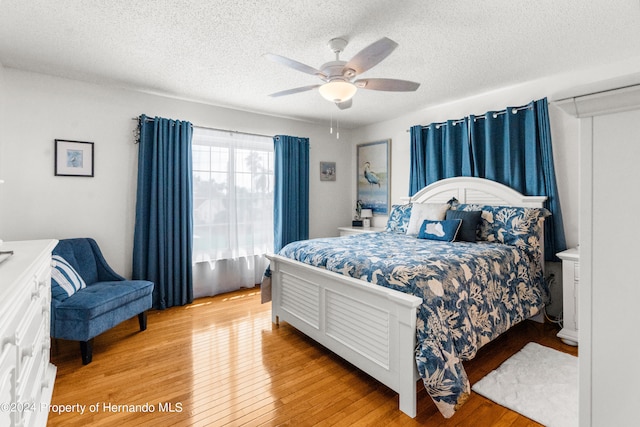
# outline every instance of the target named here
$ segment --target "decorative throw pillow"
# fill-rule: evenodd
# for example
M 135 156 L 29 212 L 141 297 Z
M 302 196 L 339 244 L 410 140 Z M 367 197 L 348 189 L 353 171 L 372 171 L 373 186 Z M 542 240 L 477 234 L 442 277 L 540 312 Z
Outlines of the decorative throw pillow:
M 463 221 L 460 219 L 452 219 L 450 220 L 435 221 L 429 220 L 424 220 L 417 238 L 451 242 L 451 241 L 455 240 Z
M 52 277 L 51 286 L 52 297 L 60 301 L 64 301 L 65 300 L 76 292 L 86 287 L 86 284 L 82 278 L 75 270 L 65 259 L 58 255 L 53 255 L 52 258 L 54 267 L 51 274 Z
M 418 235 L 421 227 L 425 220 L 438 221 L 444 220 L 446 213 L 450 206 L 449 204 L 445 203 L 440 204 L 438 203 L 415 203 L 412 208 L 409 222 L 406 233 L 408 235 Z
M 471 211 L 449 210 L 446 214 L 445 220 L 458 219 L 462 220 L 462 223 L 456 239 L 462 241 L 475 242 L 477 239 L 477 231 L 481 216 L 482 211 Z
M 405 234 L 407 229 L 411 214 L 412 208 L 412 203 L 401 205 L 392 205 L 391 211 L 387 222 L 386 231 L 391 232 Z

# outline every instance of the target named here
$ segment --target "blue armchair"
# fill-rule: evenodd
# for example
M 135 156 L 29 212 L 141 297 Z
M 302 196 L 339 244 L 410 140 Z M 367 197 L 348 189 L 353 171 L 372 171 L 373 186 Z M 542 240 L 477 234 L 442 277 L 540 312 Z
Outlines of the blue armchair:
M 51 315 L 50 329 L 52 338 L 79 341 L 83 364 L 89 364 L 92 359 L 93 338 L 105 331 L 138 314 L 140 330 L 145 331 L 147 322 L 146 312 L 152 305 L 152 293 L 154 286 L 152 282 L 141 280 L 127 280 L 113 271 L 106 262 L 96 242 L 91 238 L 61 239 L 53 251 Z

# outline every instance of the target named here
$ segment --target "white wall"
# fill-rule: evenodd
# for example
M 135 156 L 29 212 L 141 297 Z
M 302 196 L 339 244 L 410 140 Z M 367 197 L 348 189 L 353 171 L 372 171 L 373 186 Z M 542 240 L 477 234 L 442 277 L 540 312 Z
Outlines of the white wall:
M 0 108 L 5 107 L 3 130 L 0 137 L 0 171 L 5 182 L 0 193 L 0 239 L 11 240 L 92 236 L 97 240 L 110 264 L 121 274 L 130 276 L 135 211 L 137 152 L 133 134 L 137 122 L 131 119 L 143 114 L 191 121 L 194 125 L 270 135 L 283 134 L 309 137 L 311 145 L 310 162 L 310 237 L 337 235 L 337 227 L 345 225 L 351 216 L 350 184 L 353 180 L 350 161 L 351 150 L 349 130 L 341 130 L 340 140 L 329 134 L 329 124 L 316 124 L 239 111 L 136 92 L 63 79 L 5 68 L 0 75 Z M 54 177 L 54 138 L 95 142 L 95 177 Z M 336 161 L 338 179 L 334 182 L 319 181 L 319 161 Z
M 2 137 L 1 132 L 0 133 L 0 242 L 5 239 L 2 232 L 3 214 L 3 209 L 1 209 L 3 202 L 3 189 L 6 187 L 1 183 L 4 179 L 4 173 L 1 159 L 5 157 L 4 148 L 6 139 Z M 0 65 L 0 130 L 6 129 L 5 123 L 5 104 L 2 100 L 6 99 L 6 86 L 4 74 L 4 68 L 1 62 Z

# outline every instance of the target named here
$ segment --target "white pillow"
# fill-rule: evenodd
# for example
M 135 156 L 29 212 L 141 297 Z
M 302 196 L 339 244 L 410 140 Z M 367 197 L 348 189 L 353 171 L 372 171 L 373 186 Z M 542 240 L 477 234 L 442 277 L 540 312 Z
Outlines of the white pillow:
M 52 296 L 57 297 L 62 300 L 73 295 L 76 292 L 86 287 L 86 283 L 70 264 L 62 257 L 58 255 L 52 255 L 53 267 L 51 271 L 52 281 Z
M 447 202 L 442 204 L 436 203 L 414 203 L 412 207 L 411 214 L 406 233 L 408 235 L 418 235 L 422 224 L 425 220 L 440 221 L 445 219 L 446 213 L 450 206 Z

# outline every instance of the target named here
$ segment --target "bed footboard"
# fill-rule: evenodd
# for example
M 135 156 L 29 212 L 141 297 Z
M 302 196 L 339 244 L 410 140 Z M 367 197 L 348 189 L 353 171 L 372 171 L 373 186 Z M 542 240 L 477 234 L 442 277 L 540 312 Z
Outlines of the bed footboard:
M 417 414 L 416 383 L 419 378 L 416 367 L 414 350 L 416 345 L 416 309 L 423 302 L 420 298 L 308 265 L 276 255 L 270 256 L 272 276 L 272 322 L 285 321 L 398 393 L 400 410 L 413 418 Z

